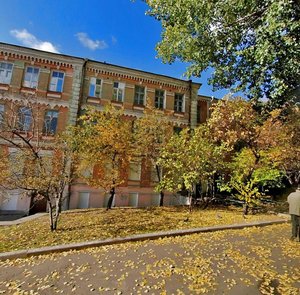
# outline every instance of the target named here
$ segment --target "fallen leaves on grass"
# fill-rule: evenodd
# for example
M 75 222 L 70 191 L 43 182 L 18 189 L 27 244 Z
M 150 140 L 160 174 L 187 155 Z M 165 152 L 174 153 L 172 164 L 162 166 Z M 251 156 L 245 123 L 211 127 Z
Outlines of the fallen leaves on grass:
M 48 224 L 48 217 L 44 216 L 38 219 L 18 225 L 12 226 L 0 227 L 0 252 L 40 247 L 99 239 L 104 239 L 158 231 L 163 231 L 229 224 L 250 222 L 260 220 L 271 220 L 277 217 L 273 215 L 248 215 L 246 221 L 243 217 L 241 212 L 236 210 L 223 210 L 219 209 L 211 210 L 196 210 L 190 213 L 183 207 L 166 207 L 162 208 L 139 209 L 131 208 L 118 208 L 108 211 L 101 209 L 78 210 L 73 212 L 67 211 L 62 213 L 60 219 L 57 232 L 50 232 Z

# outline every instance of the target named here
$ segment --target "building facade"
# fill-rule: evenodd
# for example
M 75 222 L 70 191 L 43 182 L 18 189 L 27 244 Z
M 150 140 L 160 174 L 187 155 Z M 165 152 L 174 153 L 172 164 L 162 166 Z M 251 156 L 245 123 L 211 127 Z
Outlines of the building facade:
M 124 108 L 125 115 L 135 118 L 143 116 L 143 111 L 147 101 L 167 115 L 176 127 L 181 128 L 187 126 L 194 127 L 207 120 L 210 98 L 198 95 L 200 84 L 165 76 L 82 58 L 45 52 L 33 49 L 8 44 L 0 43 L 0 111 L 4 116 L 7 109 L 12 102 L 34 97 L 44 118 L 42 129 L 47 129 L 52 132 L 45 132 L 45 137 L 51 144 L 51 137 L 60 132 L 70 125 L 75 125 L 79 115 L 87 106 L 92 106 L 100 110 L 108 103 Z M 125 173 L 127 177 L 125 184 L 116 190 L 115 206 L 129 206 L 140 207 L 157 205 L 160 197 L 152 190 L 156 180 L 153 173 L 142 163 L 139 167 L 129 167 Z M 71 185 L 69 200 L 65 207 L 72 209 L 77 208 L 102 207 L 106 205 L 109 196 L 103 191 L 90 187 L 78 179 Z M 5 202 L 0 203 L 0 210 L 13 210 L 28 211 L 30 206 L 30 200 L 22 198 L 16 193 L 11 193 L 11 197 Z M 165 199 L 165 205 L 179 204 L 180 199 L 168 194 Z M 45 124 L 49 118 L 51 123 Z M 10 149 L 6 144 L 5 148 Z

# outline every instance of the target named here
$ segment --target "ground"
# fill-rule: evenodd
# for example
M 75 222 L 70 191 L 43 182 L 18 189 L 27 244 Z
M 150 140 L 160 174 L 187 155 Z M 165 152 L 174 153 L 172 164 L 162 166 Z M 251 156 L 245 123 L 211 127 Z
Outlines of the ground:
M 118 237 L 150 232 L 180 229 L 186 229 L 199 227 L 221 225 L 250 222 L 261 220 L 271 220 L 278 219 L 276 215 L 264 214 L 251 215 L 244 217 L 240 208 L 214 208 L 207 210 L 194 210 L 191 214 L 186 207 L 156 207 L 147 209 L 123 208 L 114 208 L 113 210 L 97 209 L 70 211 L 63 212 L 59 221 L 57 232 L 50 232 L 49 226 L 48 216 L 44 216 L 35 220 L 29 221 L 19 225 L 7 226 L 0 226 L 0 252 L 32 248 L 92 240 Z
M 0 262 L 0 293 L 11 294 L 53 294 L 57 293 L 74 294 L 211 294 L 253 295 L 258 294 L 300 294 L 300 243 L 290 240 L 290 224 L 282 224 L 258 228 L 254 227 L 241 230 L 230 230 L 198 234 L 187 236 L 101 247 L 61 253 Z

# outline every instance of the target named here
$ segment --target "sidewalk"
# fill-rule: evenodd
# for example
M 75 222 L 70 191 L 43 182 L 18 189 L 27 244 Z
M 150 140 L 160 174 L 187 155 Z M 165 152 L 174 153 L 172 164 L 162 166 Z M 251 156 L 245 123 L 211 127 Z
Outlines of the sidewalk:
M 152 240 L 85 249 L 78 251 L 73 251 L 37 256 L 21 259 L 0 261 L 0 294 L 68 294 L 84 295 L 89 294 L 121 295 L 146 294 L 158 295 L 165 294 L 227 294 L 234 295 L 289 294 L 299 294 L 300 286 L 300 244 L 290 240 L 290 224 L 283 223 L 263 227 L 255 226 L 242 229 L 224 230 Z
M 282 214 L 278 220 L 270 221 L 264 221 L 249 223 L 234 224 L 228 225 L 206 227 L 189 229 L 185 230 L 177 230 L 151 233 L 135 235 L 126 237 L 109 239 L 103 240 L 96 240 L 77 243 L 67 244 L 24 250 L 0 253 L 0 260 L 23 258 L 27 257 L 52 253 L 61 252 L 72 250 L 78 250 L 88 248 L 95 247 L 118 244 L 130 242 L 134 242 L 148 240 L 155 240 L 160 238 L 190 235 L 198 233 L 212 232 L 225 230 L 236 229 L 241 229 L 249 227 L 261 227 L 276 224 L 280 224 L 289 222 L 288 216 Z M 23 219 L 22 223 L 25 218 L 21 218 Z M 33 217 L 36 215 L 28 217 Z M 36 216 L 36 218 L 40 216 Z
M 43 216 L 47 214 L 48 213 L 36 213 L 36 214 L 20 218 L 15 220 L 9 221 L 0 221 L 0 226 L 7 226 L 16 225 L 32 220 L 36 219 Z

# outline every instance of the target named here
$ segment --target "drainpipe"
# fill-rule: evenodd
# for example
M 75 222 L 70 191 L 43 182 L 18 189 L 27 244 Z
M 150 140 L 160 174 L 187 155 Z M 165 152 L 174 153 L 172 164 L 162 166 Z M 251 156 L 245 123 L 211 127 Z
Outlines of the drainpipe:
M 79 98 L 78 102 L 77 117 L 75 118 L 78 118 L 80 114 L 82 99 L 83 101 L 83 91 L 85 75 L 86 65 L 88 61 L 88 60 L 86 57 L 82 66 L 81 73 L 81 78 L 80 85 Z M 70 206 L 71 191 L 72 183 L 72 182 L 68 185 L 67 202 L 67 208 L 65 209 L 69 210 Z M 74 174 L 74 169 L 71 161 L 70 165 L 70 169 L 69 173 L 70 173 L 71 180 Z M 75 125 L 77 125 L 77 121 L 76 120 Z
M 189 83 L 189 95 L 190 99 L 189 108 L 189 126 L 191 129 L 191 118 L 192 102 L 192 81 L 190 78 Z

